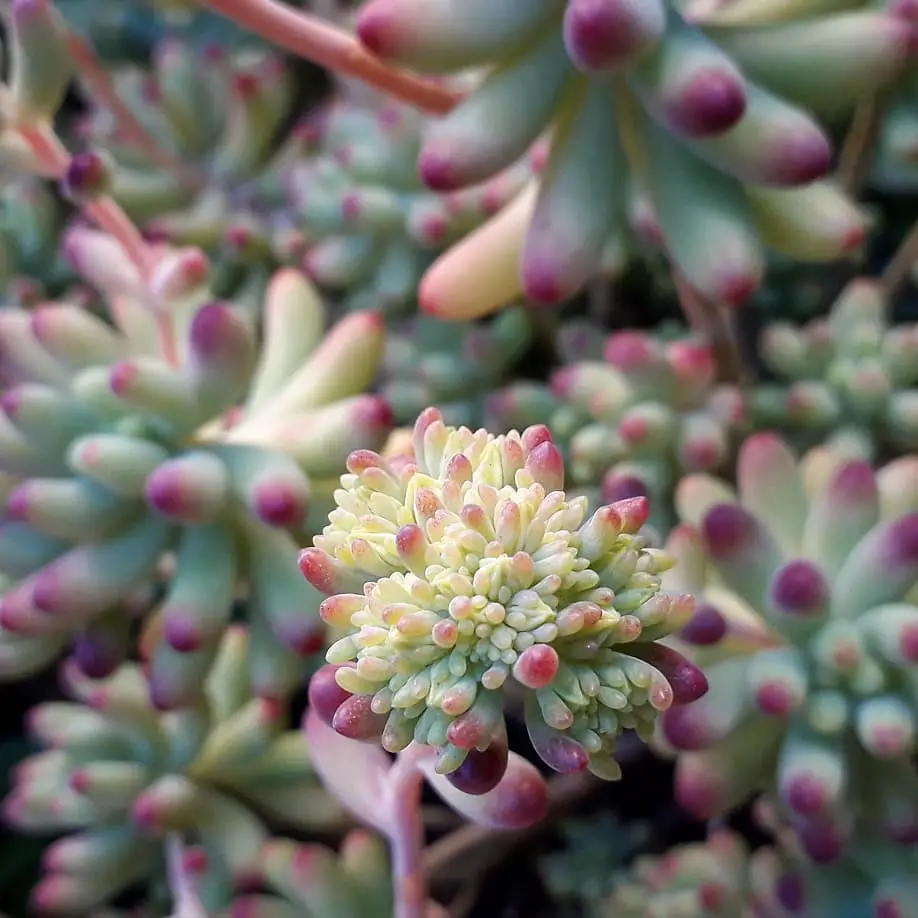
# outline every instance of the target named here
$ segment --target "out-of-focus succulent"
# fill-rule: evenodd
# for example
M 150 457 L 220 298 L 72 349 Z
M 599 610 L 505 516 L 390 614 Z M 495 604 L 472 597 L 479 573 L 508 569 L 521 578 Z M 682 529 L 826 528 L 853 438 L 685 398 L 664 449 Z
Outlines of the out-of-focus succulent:
M 583 488 L 592 499 L 607 502 L 642 495 L 650 497 L 650 524 L 664 536 L 672 524 L 672 490 L 682 474 L 722 469 L 732 455 L 732 442 L 744 422 L 745 401 L 734 385 L 716 385 L 713 350 L 706 344 L 690 337 L 664 343 L 643 332 L 625 331 L 609 335 L 604 346 L 604 360 L 584 360 L 556 370 L 548 388 L 521 382 L 498 392 L 489 399 L 489 416 L 511 426 L 527 422 L 545 422 L 562 444 L 571 485 Z
M 886 191 L 912 192 L 918 185 L 918 70 L 910 68 L 903 77 L 891 102 L 884 113 L 876 144 L 871 178 L 874 185 Z
M 738 494 L 714 477 L 689 476 L 680 483 L 677 499 L 680 516 L 689 523 L 673 531 L 666 548 L 679 562 L 665 580 L 672 589 L 690 590 L 697 598 L 696 613 L 679 641 L 699 648 L 696 657 L 710 681 L 710 692 L 690 709 L 668 713 L 661 721 L 661 738 L 679 750 L 676 797 L 691 811 L 708 817 L 722 813 L 758 791 L 773 789 L 807 853 L 825 863 L 839 856 L 848 841 L 866 827 L 903 843 L 918 838 L 918 779 L 910 759 L 916 748 L 918 664 L 918 607 L 908 597 L 918 578 L 918 459 L 901 459 L 877 475 L 864 460 L 841 461 L 825 450 L 829 468 L 799 467 L 787 445 L 773 434 L 758 434 L 745 441 L 738 460 Z
M 6 81 L 0 84 L 0 97 L 3 109 L 0 125 L 0 178 L 6 181 L 15 173 L 46 174 L 23 131 L 47 138 L 54 118 L 64 99 L 73 71 L 73 64 L 68 45 L 68 30 L 65 22 L 51 0 L 17 0 L 8 5 L 5 27 L 6 46 L 12 61 L 6 69 Z
M 146 58 L 160 41 L 172 35 L 181 35 L 182 40 L 190 42 L 200 49 L 218 43 L 225 46 L 252 45 L 259 40 L 225 18 L 201 9 L 197 3 L 184 0 L 58 0 L 57 5 L 68 22 L 91 42 L 94 49 L 105 62 L 137 61 Z
M 408 320 L 401 331 L 387 335 L 381 393 L 391 407 L 397 424 L 411 424 L 427 406 L 433 405 L 440 410 L 447 425 L 477 428 L 484 421 L 484 402 L 489 393 L 507 378 L 532 341 L 532 326 L 529 312 L 523 306 L 504 311 L 491 322 L 473 325 L 462 329 L 431 317 L 420 315 Z
M 871 832 L 859 832 L 845 858 L 830 865 L 815 864 L 809 860 L 785 825 L 780 822 L 771 829 L 776 832 L 776 845 L 757 850 L 752 856 L 750 868 L 756 890 L 754 901 L 759 910 L 753 913 L 756 918 L 793 918 L 800 915 L 809 918 L 914 918 L 918 913 L 918 858 L 915 847 L 897 845 Z
M 770 322 L 780 321 L 801 323 L 812 319 L 818 315 L 824 315 L 826 310 L 825 265 L 803 265 L 786 256 L 772 255 L 769 262 L 765 283 L 757 291 L 748 304 L 742 318 L 746 318 L 746 309 L 757 312 L 761 321 Z
M 127 663 L 105 680 L 88 680 L 71 660 L 63 666 L 64 687 L 76 701 L 39 704 L 30 714 L 29 730 L 47 749 L 24 761 L 16 773 L 14 788 L 4 805 L 5 818 L 23 832 L 68 833 L 49 847 L 44 860 L 46 875 L 34 891 L 33 904 L 41 912 L 73 914 L 100 906 L 128 887 L 161 871 L 162 835 L 174 831 L 202 849 L 197 855 L 199 895 L 207 908 L 223 907 L 235 886 L 258 876 L 261 851 L 270 834 L 263 817 L 277 824 L 301 828 L 328 828 L 341 822 L 342 812 L 321 788 L 310 763 L 307 742 L 301 731 L 286 729 L 284 704 L 255 696 L 247 672 L 249 634 L 234 625 L 225 630 L 200 703 L 182 712 L 159 713 L 150 705 L 146 678 L 140 664 Z
M 80 141 L 91 149 L 110 153 L 109 185 L 112 196 L 142 228 L 177 245 L 198 245 L 216 259 L 221 294 L 247 278 L 247 270 L 260 266 L 262 283 L 275 262 L 292 262 L 302 254 L 298 236 L 282 218 L 284 195 L 282 178 L 287 167 L 308 151 L 312 132 L 308 125 L 290 123 L 296 90 L 293 74 L 282 56 L 266 50 L 230 51 L 216 44 L 200 50 L 192 41 L 170 36 L 156 44 L 151 71 L 129 64 L 111 70 L 114 90 L 163 151 L 186 166 L 181 172 L 163 167 L 156 151 L 134 144 L 102 99 L 93 99 L 94 107 L 80 124 Z
M 429 0 L 372 0 L 361 9 L 357 32 L 367 47 L 384 58 L 426 72 L 440 73 L 483 64 L 494 66 L 481 85 L 428 132 L 420 157 L 420 173 L 430 187 L 448 191 L 485 180 L 517 159 L 546 128 L 552 133 L 552 152 L 538 182 L 492 222 L 459 245 L 429 272 L 420 293 L 422 306 L 434 314 L 464 315 L 495 308 L 521 295 L 543 303 L 565 300 L 597 271 L 604 245 L 627 211 L 653 210 L 665 249 L 693 286 L 716 301 L 739 303 L 759 284 L 766 246 L 804 260 L 831 260 L 859 246 L 864 232 L 862 216 L 834 185 L 822 180 L 831 168 L 831 144 L 809 111 L 836 114 L 895 75 L 912 49 L 913 24 L 889 11 L 838 0 L 815 5 L 732 3 L 716 9 L 705 3 L 615 0 L 549 0 L 542 2 L 448 4 Z
M 175 325 L 163 340 L 137 275 L 112 239 L 86 230 L 72 233 L 69 247 L 89 280 L 104 281 L 115 329 L 69 303 L 0 312 L 1 374 L 6 383 L 0 419 L 0 463 L 6 507 L 0 530 L 0 569 L 8 578 L 0 606 L 0 673 L 9 679 L 42 668 L 76 635 L 76 659 L 90 676 L 110 673 L 128 651 L 131 622 L 125 604 L 135 606 L 137 592 L 157 583 L 161 562 L 171 552 L 173 568 L 159 612 L 163 637 L 150 665 L 155 704 L 168 708 L 193 701 L 210 665 L 239 589 L 246 591 L 252 635 L 251 676 L 257 694 L 280 697 L 302 677 L 302 656 L 322 648 L 322 626 L 316 615 L 320 598 L 297 574 L 295 532 L 302 538 L 310 499 L 310 478 L 335 477 L 352 448 L 384 443 L 390 420 L 387 406 L 376 396 L 355 396 L 372 378 L 383 347 L 379 316 L 367 313 L 343 321 L 323 340 L 324 315 L 317 293 L 292 269 L 277 273 L 266 295 L 264 345 L 260 353 L 247 322 L 228 303 L 207 302 L 206 263 L 194 249 L 163 257 L 149 285 L 163 297 L 156 305 Z
M 23 176 L 4 184 L 0 189 L 0 287 L 3 291 L 3 305 L 27 305 L 49 296 L 60 296 L 76 278 L 71 266 L 67 264 L 59 245 L 64 225 L 64 214 L 60 202 L 46 184 L 34 178 Z
M 494 438 L 484 430 L 447 428 L 436 409 L 427 409 L 414 426 L 414 456 L 390 462 L 366 450 L 352 453 L 327 527 L 300 556 L 304 575 L 329 597 L 319 610 L 325 622 L 347 633 L 330 648 L 326 659 L 337 666 L 330 692 L 338 692 L 334 727 L 345 735 L 364 738 L 379 736 L 385 749 L 399 752 L 413 741 L 437 748 L 436 771 L 451 775 L 457 787 L 473 786 L 484 771 L 491 787 L 506 767 L 503 685 L 510 679 L 525 694 L 525 723 L 536 750 L 548 765 L 562 772 L 588 769 L 610 779 L 620 774 L 614 755 L 616 738 L 627 728 L 650 736 L 659 711 L 697 696 L 705 688 L 694 667 L 656 641 L 684 624 L 691 614 L 692 597 L 659 591 L 660 575 L 670 560 L 636 535 L 647 516 L 647 499 L 639 498 L 603 507 L 586 520 L 587 502 L 564 495 L 562 458 L 543 426 Z
M 312 123 L 319 135 L 317 155 L 291 168 L 287 183 L 290 205 L 310 246 L 304 263 L 311 277 L 324 287 L 345 292 L 348 309 L 376 308 L 402 312 L 415 304 L 419 279 L 435 255 L 504 206 L 524 185 L 531 172 L 525 161 L 513 164 L 483 184 L 447 194 L 426 189 L 418 177 L 417 160 L 426 118 L 411 108 L 383 99 L 343 96 L 330 102 Z
M 859 277 L 850 283 L 837 299 L 828 316 L 812 320 L 802 327 L 779 321 L 764 329 L 759 350 L 765 365 L 782 383 L 757 387 L 751 406 L 755 424 L 777 428 L 804 447 L 828 440 L 845 452 L 869 458 L 889 448 L 901 451 L 918 448 L 918 324 L 891 326 L 888 317 L 889 306 L 881 282 Z
M 540 860 L 540 874 L 553 897 L 563 903 L 578 903 L 587 907 L 588 911 L 595 909 L 611 892 L 618 871 L 626 860 L 648 841 L 651 827 L 645 823 L 623 823 L 613 814 L 604 812 L 591 817 L 567 821 L 560 826 L 563 848 Z
M 706 841 L 681 845 L 661 856 L 640 856 L 631 866 L 627 874 L 611 878 L 612 892 L 600 903 L 595 904 L 589 913 L 596 918 L 778 918 L 785 913 L 754 909 L 748 847 L 740 835 L 727 830 L 714 831 Z
M 636 860 L 628 874 L 616 877 L 612 894 L 589 913 L 596 918 L 911 918 L 915 913 L 915 857 L 911 850 L 898 848 L 874 837 L 861 838 L 850 858 L 829 867 L 817 867 L 808 862 L 790 838 L 780 831 L 778 845 L 761 848 L 752 853 L 740 834 L 722 829 L 713 831 L 705 842 L 681 845 L 660 856 L 642 856 Z
M 381 839 L 363 830 L 353 830 L 345 837 L 337 854 L 322 844 L 299 843 L 285 839 L 272 839 L 263 846 L 260 856 L 260 873 L 262 884 L 270 891 L 239 896 L 223 915 L 227 918 L 311 918 L 393 918 L 393 898 L 389 859 L 385 844 Z

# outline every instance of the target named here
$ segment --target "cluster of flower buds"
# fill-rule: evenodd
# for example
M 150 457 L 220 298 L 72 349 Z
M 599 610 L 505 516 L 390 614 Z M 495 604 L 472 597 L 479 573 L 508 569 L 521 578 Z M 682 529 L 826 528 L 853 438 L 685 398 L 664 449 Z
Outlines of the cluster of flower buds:
M 761 384 L 756 390 L 751 408 L 756 425 L 774 427 L 804 447 L 830 439 L 842 453 L 871 457 L 883 446 L 909 451 L 918 447 L 918 324 L 891 326 L 888 319 L 889 305 L 881 282 L 858 277 L 843 290 L 827 316 L 814 319 L 801 327 L 779 321 L 764 329 L 760 344 L 760 355 L 767 368 L 782 381 L 776 385 Z
M 300 123 L 287 130 L 295 99 L 295 86 L 289 65 L 281 55 L 265 50 L 229 50 L 217 44 L 198 49 L 190 40 L 170 36 L 155 44 L 150 71 L 129 63 L 111 70 L 111 81 L 117 97 L 156 143 L 140 146 L 103 99 L 91 98 L 94 108 L 78 123 L 79 141 L 93 156 L 106 156 L 105 189 L 148 234 L 175 244 L 202 246 L 215 260 L 222 293 L 244 281 L 252 267 L 293 262 L 301 253 L 297 235 L 283 219 L 283 177 L 288 167 L 309 152 L 313 132 Z
M 544 421 L 564 446 L 566 465 L 573 485 L 592 487 L 587 493 L 606 503 L 636 496 L 650 497 L 651 524 L 660 533 L 667 532 L 672 521 L 672 488 L 683 474 L 721 470 L 732 456 L 732 442 L 745 420 L 745 402 L 735 385 L 715 385 L 715 363 L 710 345 L 688 337 L 665 343 L 642 331 L 621 331 L 607 337 L 601 359 L 578 360 L 555 371 L 548 387 L 520 382 L 490 396 L 487 414 L 502 427 Z
M 263 817 L 295 828 L 327 829 L 340 824 L 343 812 L 322 789 L 310 763 L 307 742 L 301 731 L 287 729 L 284 704 L 254 696 L 247 672 L 249 634 L 238 625 L 225 630 L 200 703 L 182 712 L 160 713 L 150 705 L 144 667 L 128 662 L 105 680 L 88 679 L 71 660 L 62 665 L 62 681 L 74 702 L 46 702 L 30 712 L 29 731 L 46 748 L 22 762 L 15 773 L 12 791 L 4 802 L 4 819 L 26 833 L 66 833 L 44 852 L 45 875 L 33 892 L 32 904 L 41 914 L 83 914 L 107 902 L 130 885 L 156 876 L 160 870 L 163 834 L 179 831 L 192 847 L 187 854 L 194 862 L 199 897 L 206 908 L 222 908 L 235 889 L 246 889 L 258 877 L 268 833 Z
M 412 424 L 426 406 L 433 405 L 440 410 L 447 425 L 476 428 L 484 422 L 484 400 L 493 390 L 507 379 L 532 342 L 532 325 L 529 311 L 521 306 L 502 311 L 492 320 L 461 328 L 422 314 L 409 318 L 398 332 L 387 334 L 380 392 L 391 407 L 397 424 Z
M 835 115 L 893 78 L 914 47 L 914 23 L 890 9 L 852 10 L 849 0 L 833 0 L 817 5 L 610 0 L 549 0 L 541 2 L 441 4 L 420 0 L 371 0 L 362 7 L 356 29 L 366 47 L 383 58 L 424 72 L 443 73 L 486 64 L 492 67 L 481 84 L 427 132 L 418 163 L 427 186 L 447 192 L 485 181 L 515 161 L 548 129 L 552 148 L 539 181 L 494 219 L 454 248 L 428 273 L 420 293 L 422 308 L 443 316 L 494 309 L 524 294 L 536 302 L 557 302 L 567 298 L 598 272 L 604 246 L 627 212 L 644 212 L 663 247 L 691 284 L 717 302 L 740 303 L 760 284 L 766 247 L 806 260 L 831 260 L 860 246 L 864 233 L 864 217 L 826 177 L 833 163 L 830 141 L 810 112 Z
M 689 590 L 696 596 L 696 613 L 679 636 L 679 646 L 704 668 L 711 690 L 692 707 L 668 712 L 661 720 L 660 740 L 679 750 L 676 797 L 689 811 L 707 817 L 722 814 L 757 792 L 773 790 L 807 856 L 823 864 L 837 859 L 862 830 L 874 831 L 893 841 L 912 844 L 918 836 L 918 778 L 912 765 L 918 720 L 914 687 L 918 682 L 918 609 L 911 593 L 918 580 L 918 458 L 903 457 L 877 473 L 863 460 L 843 460 L 825 448 L 800 466 L 783 440 L 764 432 L 745 440 L 737 464 L 738 492 L 717 479 L 702 475 L 685 477 L 678 487 L 677 505 L 684 524 L 673 531 L 666 547 L 678 564 L 663 580 L 668 588 Z
M 435 255 L 499 211 L 521 190 L 532 172 L 526 161 L 512 163 L 482 184 L 445 194 L 427 189 L 419 179 L 416 164 L 427 119 L 408 107 L 384 99 L 352 97 L 344 94 L 334 99 L 309 122 L 317 134 L 317 154 L 291 168 L 286 182 L 290 207 L 309 247 L 303 266 L 319 285 L 344 292 L 350 309 L 376 308 L 402 312 L 415 305 L 419 280 Z
M 351 454 L 327 527 L 301 555 L 300 568 L 312 584 L 329 596 L 319 611 L 325 623 L 346 633 L 328 651 L 329 666 L 313 678 L 310 698 L 339 733 L 357 739 L 380 739 L 387 751 L 398 752 L 414 742 L 436 748 L 436 770 L 468 793 L 483 793 L 496 785 L 506 768 L 507 746 L 504 717 L 504 686 L 509 682 L 525 696 L 525 723 L 536 751 L 549 766 L 564 773 L 587 769 L 604 778 L 619 777 L 614 744 L 624 729 L 635 729 L 643 739 L 652 736 L 658 712 L 697 698 L 705 689 L 699 670 L 657 640 L 684 626 L 692 614 L 692 597 L 661 591 L 660 575 L 672 562 L 637 534 L 648 514 L 646 497 L 603 506 L 588 518 L 586 498 L 567 499 L 563 489 L 563 461 L 545 426 L 494 438 L 485 431 L 446 427 L 436 409 L 426 409 L 414 426 L 413 455 L 389 461 L 365 449 Z
M 284 839 L 271 839 L 263 846 L 260 857 L 260 884 L 269 891 L 248 893 L 235 899 L 230 908 L 221 913 L 221 918 L 299 918 L 304 915 L 314 918 L 393 918 L 393 898 L 389 859 L 385 843 L 378 837 L 363 830 L 352 830 L 345 837 L 337 854 L 326 846 L 315 843 L 300 843 Z
M 206 262 L 198 249 L 163 255 L 146 288 L 112 238 L 89 230 L 72 230 L 67 247 L 81 272 L 105 287 L 115 328 L 70 303 L 47 303 L 31 311 L 0 311 L 0 375 L 7 386 L 0 400 L 0 461 L 5 509 L 0 520 L 0 570 L 11 579 L 0 601 L 0 677 L 18 677 L 47 665 L 74 636 L 76 662 L 91 677 L 111 673 L 128 651 L 132 616 L 147 610 L 147 590 L 165 579 L 165 594 L 156 616 L 161 637 L 150 664 L 154 704 L 168 709 L 195 701 L 240 591 L 247 595 L 252 631 L 252 678 L 258 695 L 280 698 L 302 678 L 303 656 L 322 650 L 324 630 L 316 612 L 321 598 L 296 571 L 297 542 L 307 531 L 311 478 L 335 478 L 353 448 L 381 446 L 390 427 L 389 407 L 377 396 L 356 395 L 373 377 L 384 345 L 379 316 L 367 312 L 342 321 L 323 340 L 324 314 L 318 295 L 301 275 L 287 268 L 275 274 L 266 293 L 262 351 L 246 320 L 227 302 L 207 301 Z M 167 313 L 159 313 L 142 298 L 144 289 L 162 292 Z M 176 337 L 162 336 L 163 319 L 170 319 Z

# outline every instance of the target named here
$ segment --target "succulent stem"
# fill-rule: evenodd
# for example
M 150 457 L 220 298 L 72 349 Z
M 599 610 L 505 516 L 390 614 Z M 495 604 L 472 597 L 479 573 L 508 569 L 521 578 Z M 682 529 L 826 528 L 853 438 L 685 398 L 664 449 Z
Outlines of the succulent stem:
M 416 767 L 420 757 L 433 757 L 432 749 L 413 743 L 396 757 L 387 781 L 392 798 L 392 821 L 389 833 L 391 847 L 395 905 L 393 918 L 424 918 L 427 899 L 427 887 L 423 863 L 424 833 L 421 806 L 421 794 L 424 774 Z
M 439 85 L 390 67 L 365 50 L 356 39 L 341 29 L 322 21 L 320 17 L 286 7 L 272 0 L 201 0 L 201 5 L 228 18 L 240 26 L 320 66 L 324 66 L 335 72 L 358 78 L 399 99 L 422 110 L 437 114 L 446 114 L 458 103 L 460 95 Z
M 840 184 L 846 193 L 856 196 L 870 163 L 870 159 L 886 107 L 885 103 L 888 99 L 888 93 L 879 93 L 872 98 L 865 100 L 857 107 L 839 157 L 838 176 Z
M 170 833 L 165 840 L 166 857 L 170 891 L 172 895 L 174 909 L 171 918 L 206 918 L 206 913 L 201 905 L 194 887 L 183 862 L 185 854 L 181 837 L 176 833 Z

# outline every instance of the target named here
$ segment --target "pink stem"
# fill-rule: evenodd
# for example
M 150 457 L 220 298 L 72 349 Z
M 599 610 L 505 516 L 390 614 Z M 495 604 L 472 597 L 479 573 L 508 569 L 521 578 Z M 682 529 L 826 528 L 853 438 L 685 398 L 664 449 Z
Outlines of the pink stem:
M 200 0 L 201 4 L 233 21 L 240 26 L 318 65 L 335 72 L 357 78 L 421 110 L 436 114 L 446 114 L 453 109 L 462 96 L 437 84 L 391 67 L 367 51 L 354 36 L 314 15 L 284 6 L 274 0 Z
M 98 59 L 91 45 L 79 35 L 71 31 L 69 38 L 70 51 L 83 81 L 94 98 L 111 112 L 126 141 L 143 151 L 157 166 L 176 175 L 182 183 L 194 187 L 200 184 L 199 179 L 186 164 L 163 148 L 136 118 L 118 94 L 107 72 Z
M 144 283 L 148 281 L 155 264 L 153 256 L 139 231 L 120 207 L 110 197 L 100 197 L 83 205 L 83 211 L 102 229 L 117 239 L 138 271 Z M 71 158 L 68 151 L 53 133 L 31 125 L 17 125 L 18 132 L 34 154 L 40 169 L 59 178 L 65 175 Z M 162 354 L 167 362 L 175 366 L 178 362 L 178 351 L 173 328 L 169 317 L 157 311 L 156 316 Z
M 386 780 L 392 797 L 391 813 L 392 821 L 388 831 L 392 854 L 395 897 L 394 918 L 425 918 L 427 899 L 427 887 L 423 862 L 424 832 L 421 807 L 423 776 L 416 764 L 423 757 L 431 757 L 432 751 L 428 748 L 413 744 L 397 756 Z

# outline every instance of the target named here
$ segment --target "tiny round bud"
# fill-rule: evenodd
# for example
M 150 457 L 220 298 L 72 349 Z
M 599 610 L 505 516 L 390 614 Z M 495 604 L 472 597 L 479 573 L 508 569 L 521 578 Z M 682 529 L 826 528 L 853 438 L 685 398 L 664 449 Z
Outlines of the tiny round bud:
M 106 151 L 85 151 L 73 155 L 61 180 L 61 193 L 75 204 L 79 205 L 109 193 L 112 183 L 113 161 Z

